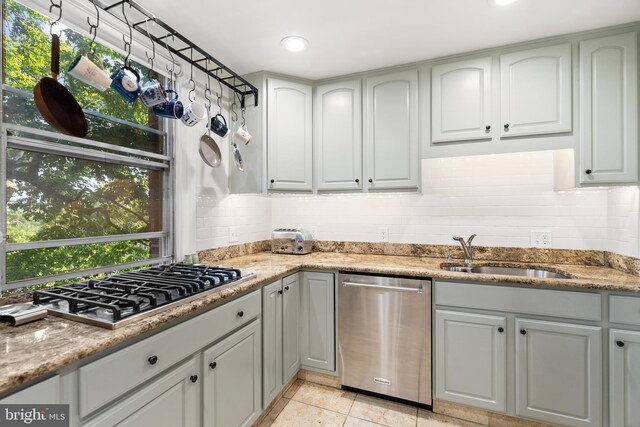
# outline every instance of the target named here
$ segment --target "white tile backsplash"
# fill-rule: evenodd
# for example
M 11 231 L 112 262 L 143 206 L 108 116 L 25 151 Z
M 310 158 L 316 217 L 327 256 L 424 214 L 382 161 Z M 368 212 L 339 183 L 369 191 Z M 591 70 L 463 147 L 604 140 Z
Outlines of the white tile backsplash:
M 553 190 L 553 151 L 431 159 L 423 159 L 422 194 L 331 194 L 309 195 L 280 194 L 266 195 L 227 195 L 212 191 L 212 186 L 198 187 L 197 224 L 197 245 L 199 250 L 228 245 L 228 226 L 240 226 L 240 243 L 270 238 L 271 229 L 279 227 L 317 227 L 318 239 L 373 242 L 378 241 L 380 226 L 389 227 L 389 242 L 407 243 L 452 244 L 452 235 L 477 233 L 476 245 L 530 247 L 530 231 L 537 228 L 552 231 L 552 248 L 608 250 L 639 257 L 640 194 L 638 187 L 602 188 L 558 192 Z

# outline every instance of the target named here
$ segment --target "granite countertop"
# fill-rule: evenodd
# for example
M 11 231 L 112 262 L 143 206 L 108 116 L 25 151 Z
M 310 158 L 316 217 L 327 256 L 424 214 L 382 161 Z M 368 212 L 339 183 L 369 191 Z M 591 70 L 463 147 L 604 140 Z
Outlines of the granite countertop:
M 137 337 L 152 330 L 206 310 L 238 295 L 257 289 L 279 277 L 304 269 L 335 270 L 438 278 L 453 280 L 467 280 L 507 285 L 515 284 L 545 287 L 640 292 L 640 277 L 602 266 L 539 264 L 534 265 L 569 275 L 570 279 L 564 280 L 449 272 L 439 269 L 444 259 L 413 256 L 374 255 L 343 253 L 317 252 L 302 256 L 281 255 L 262 252 L 248 255 L 218 261 L 201 257 L 201 263 L 222 264 L 255 271 L 257 278 L 236 285 L 232 284 L 218 288 L 193 301 L 175 305 L 162 312 L 116 330 L 111 330 L 50 316 L 45 319 L 18 327 L 0 325 L 0 338 L 4 348 L 3 355 L 0 361 L 0 394 L 31 380 L 57 371 L 69 364 Z M 517 266 L 528 265 L 521 263 L 478 262 L 478 264 Z

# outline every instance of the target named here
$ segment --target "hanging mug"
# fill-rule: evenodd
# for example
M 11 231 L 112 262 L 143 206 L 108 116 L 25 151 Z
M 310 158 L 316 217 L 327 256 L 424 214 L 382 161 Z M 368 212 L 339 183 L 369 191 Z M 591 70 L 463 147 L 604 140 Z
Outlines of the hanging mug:
M 206 111 L 204 106 L 196 102 L 192 102 L 184 109 L 184 113 L 181 118 L 181 119 L 187 126 L 191 127 L 203 120 L 206 116 Z
M 105 70 L 101 58 L 93 52 L 89 52 L 78 56 L 71 64 L 68 69 L 68 74 L 80 81 L 97 89 L 103 93 L 112 84 L 112 80 Z
M 170 99 L 160 104 L 153 106 L 152 110 L 154 114 L 161 117 L 165 117 L 171 119 L 179 119 L 183 116 L 184 112 L 184 108 L 182 102 L 178 100 L 178 95 L 174 90 L 168 90 L 165 92 L 169 95 Z
M 162 103 L 168 100 L 167 93 L 160 82 L 156 79 L 151 79 L 142 86 L 142 90 L 140 96 L 140 101 L 145 107 L 149 108 Z
M 226 120 L 222 114 L 219 113 L 211 119 L 210 125 L 210 129 L 215 133 L 221 137 L 225 137 L 229 131 Z
M 234 141 L 238 141 L 244 143 L 245 145 L 249 144 L 252 138 L 252 136 L 248 131 L 246 125 L 242 125 L 237 128 L 234 138 Z
M 131 103 L 140 97 L 141 92 L 140 85 L 140 75 L 136 70 L 128 66 L 123 66 L 111 75 L 112 80 L 111 87 L 128 102 Z

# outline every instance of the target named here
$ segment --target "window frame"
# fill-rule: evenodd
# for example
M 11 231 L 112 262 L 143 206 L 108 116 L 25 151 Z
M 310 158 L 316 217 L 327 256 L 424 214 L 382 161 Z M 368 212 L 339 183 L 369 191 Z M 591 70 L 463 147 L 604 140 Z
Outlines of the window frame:
M 0 295 L 6 291 L 47 283 L 78 278 L 143 266 L 160 264 L 173 261 L 175 252 L 174 221 L 175 156 L 174 145 L 175 127 L 167 118 L 162 118 L 162 128 L 157 129 L 85 109 L 85 114 L 93 116 L 162 136 L 164 141 L 163 154 L 115 145 L 90 139 L 74 137 L 55 132 L 8 123 L 3 120 L 5 105 L 0 106 L 0 219 Z M 7 243 L 7 149 L 17 149 L 73 158 L 162 171 L 162 231 L 127 234 L 97 236 L 16 243 Z M 159 257 L 136 261 L 67 272 L 7 282 L 7 253 L 22 250 L 59 247 L 132 240 L 148 240 L 159 239 Z M 1 83 L 0 90 L 33 98 L 33 94 Z M 32 136 L 50 138 L 76 144 L 71 145 L 9 134 L 11 130 Z M 86 36 L 85 31 L 65 22 L 73 30 Z M 30 1 L 16 0 L 24 6 L 34 9 Z M 143 64 L 147 62 L 132 54 L 131 59 Z M 0 12 L 4 20 L 4 1 L 0 0 Z M 0 58 L 0 73 L 4 70 L 4 58 Z M 3 37 L 0 41 L 0 49 L 4 50 Z M 106 46 L 111 47 L 107 41 Z

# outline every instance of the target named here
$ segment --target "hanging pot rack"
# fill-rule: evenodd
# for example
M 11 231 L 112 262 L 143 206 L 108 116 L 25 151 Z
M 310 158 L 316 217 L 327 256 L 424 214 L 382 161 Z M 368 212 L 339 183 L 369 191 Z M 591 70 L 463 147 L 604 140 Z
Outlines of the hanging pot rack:
M 254 105 L 258 106 L 258 89 L 228 67 L 165 23 L 157 18 L 148 10 L 133 0 L 120 0 L 109 3 L 97 0 L 88 0 L 98 7 L 134 29 L 154 42 L 166 47 L 167 50 L 183 60 L 187 63 L 203 72 L 209 77 L 213 78 L 234 92 L 234 97 L 240 98 L 241 107 L 245 107 L 245 100 L 247 96 L 253 96 Z M 126 4 L 130 6 L 125 17 L 121 12 Z M 149 22 L 155 25 L 149 26 Z M 167 43 L 171 38 L 171 44 Z

